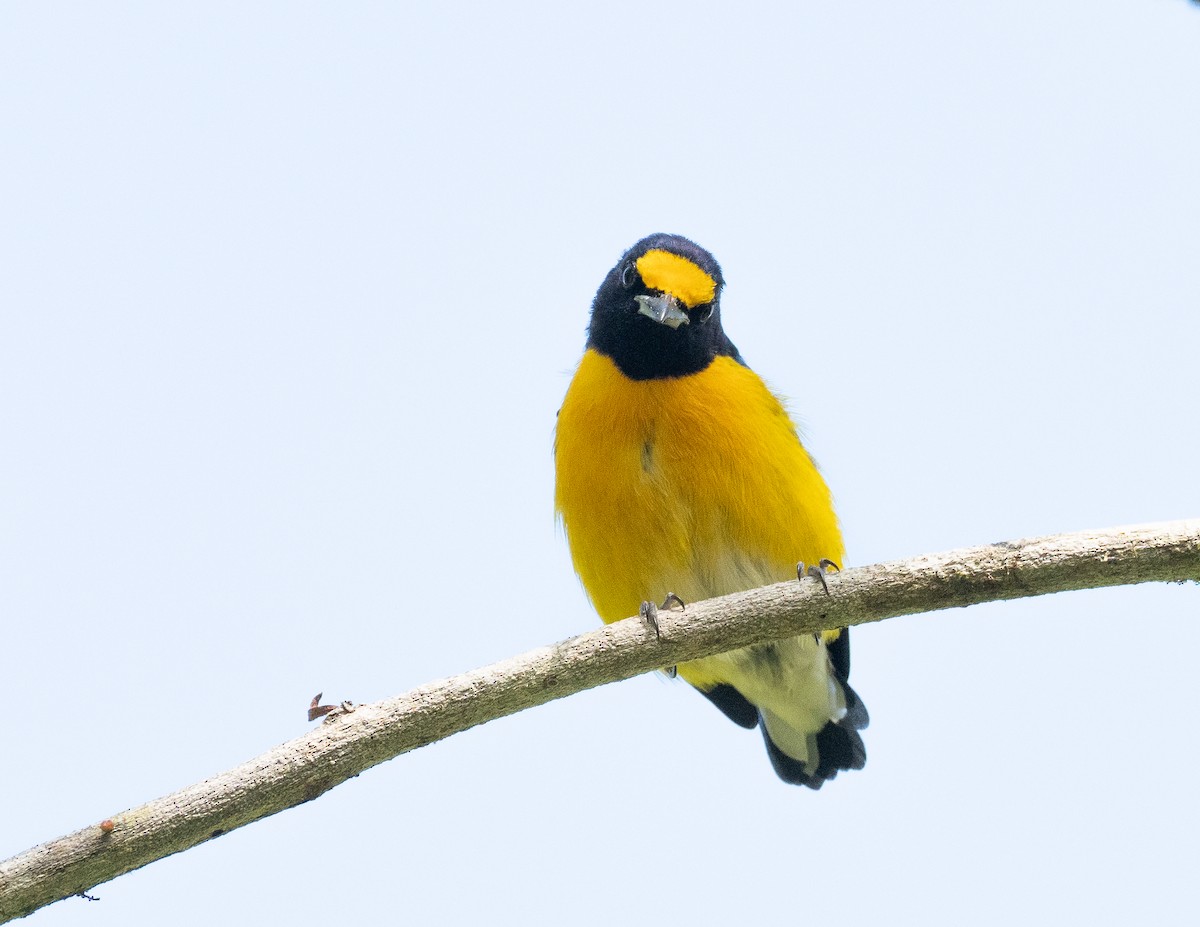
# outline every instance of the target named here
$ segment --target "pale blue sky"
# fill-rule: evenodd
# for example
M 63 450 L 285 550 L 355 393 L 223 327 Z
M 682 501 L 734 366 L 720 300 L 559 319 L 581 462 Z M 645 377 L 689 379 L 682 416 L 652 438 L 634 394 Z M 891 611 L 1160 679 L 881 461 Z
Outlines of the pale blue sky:
M 552 429 L 600 279 L 628 244 L 653 231 L 682 232 L 713 251 L 726 271 L 725 326 L 749 363 L 789 400 L 838 500 L 851 562 L 862 563 L 1022 536 L 1198 515 L 1197 346 L 1200 342 L 1200 8 L 1183 0 L 857 3 L 531 5 L 6 3 L 0 9 L 0 603 L 7 759 L 0 797 L 0 858 L 208 776 L 302 732 L 311 695 L 372 701 L 594 626 L 552 516 Z M 854 684 L 871 710 L 867 767 L 814 793 L 777 782 L 757 736 L 735 728 L 683 684 L 644 676 L 503 720 L 391 762 L 305 806 L 98 888 L 101 903 L 61 902 L 29 921 L 44 925 L 271 923 L 887 924 L 1195 923 L 1198 588 L 1149 585 L 906 618 L 854 632 Z

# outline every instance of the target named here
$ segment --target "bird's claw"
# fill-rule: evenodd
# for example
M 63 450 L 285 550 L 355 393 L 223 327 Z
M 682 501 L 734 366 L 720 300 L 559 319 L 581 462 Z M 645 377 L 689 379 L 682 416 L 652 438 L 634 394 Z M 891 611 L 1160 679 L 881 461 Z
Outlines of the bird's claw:
M 840 567 L 833 561 L 827 558 L 822 558 L 817 565 L 808 566 L 802 561 L 797 564 L 797 578 L 801 581 L 808 576 L 819 580 L 826 595 L 830 595 L 826 579 L 827 572 L 831 568 L 836 572 L 840 572 Z
M 656 639 L 661 640 L 661 632 L 657 616 L 658 608 L 653 601 L 646 600 L 641 603 L 639 609 L 639 616 L 655 633 Z
M 656 606 L 654 602 L 647 600 L 642 602 L 639 608 L 639 616 L 654 632 L 657 641 L 662 639 L 661 630 L 658 620 L 658 612 L 660 608 L 665 610 L 677 608 L 682 610 L 686 605 L 679 596 L 672 592 L 665 597 L 661 606 Z M 675 678 L 677 674 L 677 667 L 673 665 L 662 669 L 662 672 L 670 678 Z
M 658 620 L 658 609 L 668 610 L 677 609 L 681 610 L 686 607 L 684 602 L 676 593 L 668 592 L 661 605 L 657 605 L 652 601 L 647 600 L 642 602 L 639 608 L 639 616 L 654 632 L 657 640 L 661 640 L 661 630 Z

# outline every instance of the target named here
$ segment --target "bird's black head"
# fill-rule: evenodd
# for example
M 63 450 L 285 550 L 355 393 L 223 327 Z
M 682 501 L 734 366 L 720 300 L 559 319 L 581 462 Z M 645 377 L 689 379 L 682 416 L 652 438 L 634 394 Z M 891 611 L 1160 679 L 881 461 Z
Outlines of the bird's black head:
M 704 370 L 716 356 L 725 355 L 740 360 L 736 350 L 721 328 L 719 299 L 724 282 L 718 264 L 708 252 L 684 237 L 659 233 L 640 240 L 626 252 L 601 284 L 593 303 L 587 345 L 612 359 L 626 376 L 636 380 L 683 376 Z

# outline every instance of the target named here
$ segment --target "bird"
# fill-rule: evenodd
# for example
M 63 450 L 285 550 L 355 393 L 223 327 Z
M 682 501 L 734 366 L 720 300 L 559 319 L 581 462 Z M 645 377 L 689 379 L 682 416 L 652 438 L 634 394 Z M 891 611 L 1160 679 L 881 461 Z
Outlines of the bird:
M 825 585 L 825 570 L 843 563 L 843 542 L 830 491 L 781 400 L 748 365 L 723 329 L 720 301 L 725 282 L 719 265 L 708 251 L 683 236 L 661 233 L 643 238 L 626 251 L 604 278 L 592 303 L 585 347 L 559 410 L 554 436 L 555 508 L 568 542 L 572 563 L 595 610 L 606 624 L 646 612 L 646 606 L 664 596 L 683 604 L 813 574 Z M 677 673 L 738 725 L 761 730 L 773 769 L 784 782 L 818 789 L 840 771 L 864 768 L 866 754 L 860 731 L 868 725 L 867 709 L 849 684 L 849 630 L 842 629 L 755 645 L 678 665 Z

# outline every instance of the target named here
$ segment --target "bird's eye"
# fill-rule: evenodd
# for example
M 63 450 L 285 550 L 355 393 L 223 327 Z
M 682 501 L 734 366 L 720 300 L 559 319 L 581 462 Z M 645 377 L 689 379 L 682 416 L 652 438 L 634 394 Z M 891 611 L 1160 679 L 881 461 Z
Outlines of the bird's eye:
M 715 310 L 715 303 L 710 303 L 704 310 L 700 316 L 699 316 L 697 321 L 702 324 L 707 322 L 712 316 Z
M 620 279 L 623 286 L 627 289 L 632 288 L 637 282 L 638 276 L 635 264 L 631 262 L 625 265 L 622 270 Z

